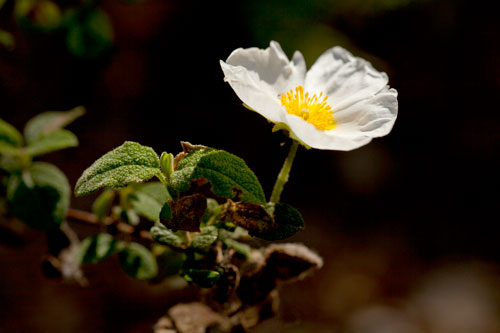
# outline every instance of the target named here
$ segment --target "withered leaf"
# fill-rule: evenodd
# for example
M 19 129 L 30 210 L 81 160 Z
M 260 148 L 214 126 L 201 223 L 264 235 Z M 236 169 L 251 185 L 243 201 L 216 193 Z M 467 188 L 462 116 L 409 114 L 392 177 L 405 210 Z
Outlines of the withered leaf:
M 200 232 L 200 224 L 207 207 L 207 201 L 205 196 L 198 193 L 193 194 L 181 197 L 176 201 L 170 203 L 172 215 L 171 219 L 162 221 L 166 227 L 174 231 L 180 230 Z

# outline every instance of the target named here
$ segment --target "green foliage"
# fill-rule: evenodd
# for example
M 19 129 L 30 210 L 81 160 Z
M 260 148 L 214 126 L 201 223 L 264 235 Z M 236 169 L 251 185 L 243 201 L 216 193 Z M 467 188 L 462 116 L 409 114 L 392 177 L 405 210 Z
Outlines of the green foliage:
M 187 282 L 195 284 L 202 288 L 212 288 L 222 275 L 219 272 L 211 270 L 189 269 L 184 269 L 181 273 L 181 275 Z
M 148 280 L 153 278 L 157 275 L 158 271 L 157 263 L 155 258 L 149 250 L 139 243 L 132 242 L 125 245 L 123 249 L 118 254 L 121 266 L 124 271 L 131 276 L 140 280 Z
M 217 228 L 213 226 L 207 226 L 201 228 L 201 233 L 193 237 L 191 243 L 191 247 L 197 250 L 203 251 L 207 251 L 212 244 L 213 243 L 217 240 L 218 234 Z
M 26 124 L 24 130 L 24 135 L 27 143 L 29 144 L 34 141 L 45 135 L 63 128 L 71 123 L 85 113 L 85 109 L 80 106 L 68 111 L 50 111 L 41 113 L 29 120 Z
M 93 236 L 88 237 L 82 241 L 76 255 L 77 262 L 82 263 L 97 263 L 109 257 L 118 251 L 118 241 L 112 236 L 108 234 L 104 233 L 100 233 Z
M 148 180 L 160 173 L 159 162 L 159 158 L 152 148 L 144 146 L 134 142 L 125 142 L 124 144 L 107 153 L 97 160 L 87 169 L 84 172 L 77 182 L 74 193 L 78 196 L 86 195 L 105 187 L 122 187 L 132 183 L 140 183 Z
M 173 172 L 173 168 L 174 158 L 173 154 L 169 153 L 163 152 L 160 157 L 160 164 L 162 173 L 166 176 L 168 180 Z
M 66 37 L 66 44 L 69 51 L 74 55 L 78 57 L 90 58 L 94 58 L 100 55 L 110 47 L 113 41 L 114 36 L 112 24 L 107 14 L 99 8 L 95 8 L 91 10 L 74 11 L 67 14 L 68 30 Z
M 247 258 L 251 250 L 251 247 L 247 244 L 240 242 L 237 241 L 231 238 L 227 238 L 224 242 L 228 247 L 232 248 L 238 253 L 242 255 L 246 258 Z
M 171 199 L 164 185 L 160 182 L 153 182 L 142 185 L 132 196 L 132 207 L 136 210 L 138 214 L 154 222 L 159 221 L 162 208 L 167 201 Z
M 13 49 L 15 46 L 15 41 L 13 35 L 7 31 L 0 29 L 0 45 L 2 45 L 9 50 Z
M 287 238 L 304 229 L 305 225 L 304 221 L 300 213 L 296 209 L 289 205 L 284 203 L 274 203 L 272 204 L 268 204 L 267 209 L 272 215 L 274 222 L 272 227 L 264 230 L 254 230 L 250 232 L 252 236 L 255 236 L 267 240 L 279 240 Z
M 42 231 L 47 231 L 58 227 L 65 218 L 70 199 L 70 187 L 65 175 L 55 166 L 47 163 L 39 162 L 34 162 L 31 167 L 22 174 L 14 174 L 10 176 L 7 192 L 7 197 L 10 209 L 17 217 L 30 227 Z
M 159 243 L 161 244 L 173 246 L 181 246 L 183 242 L 179 236 L 171 230 L 167 228 L 162 224 L 158 222 L 151 228 L 151 233 L 154 240 Z
M 58 28 L 62 20 L 62 15 L 61 10 L 55 2 L 48 0 L 17 0 L 15 3 L 14 13 L 21 26 L 28 29 L 39 31 L 50 31 Z
M 171 186 L 178 191 L 187 191 L 192 180 L 199 178 L 205 178 L 211 182 L 213 193 L 218 196 L 230 198 L 235 196 L 233 189 L 242 191 L 240 199 L 247 202 L 265 204 L 265 196 L 261 186 L 256 176 L 248 167 L 242 159 L 225 151 L 208 148 L 197 150 L 189 154 L 177 164 L 177 171 L 172 174 L 171 181 Z
M 92 211 L 97 217 L 100 220 L 107 216 L 111 208 L 113 200 L 114 200 L 115 196 L 115 192 L 112 190 L 105 190 L 97 197 L 92 206 Z
M 19 147 L 21 146 L 23 142 L 23 138 L 20 132 L 14 127 L 8 123 L 1 119 L 0 120 L 0 143 L 3 142 L 14 147 Z
M 61 129 L 43 135 L 38 138 L 27 145 L 24 150 L 28 155 L 32 156 L 36 156 L 41 155 L 58 150 L 78 146 L 78 140 L 76 136 L 71 132 L 66 130 Z

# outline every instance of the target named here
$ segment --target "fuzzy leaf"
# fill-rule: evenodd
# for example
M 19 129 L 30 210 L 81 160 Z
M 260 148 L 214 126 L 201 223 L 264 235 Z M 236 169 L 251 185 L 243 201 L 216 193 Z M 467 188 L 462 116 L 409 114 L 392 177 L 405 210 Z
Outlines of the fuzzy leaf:
M 210 270 L 188 269 L 184 269 L 181 274 L 181 275 L 187 282 L 195 284 L 202 288 L 212 288 L 219 279 L 221 275 L 219 272 Z
M 77 262 L 82 263 L 97 263 L 107 258 L 116 252 L 117 248 L 117 240 L 109 234 L 103 233 L 96 234 L 98 235 L 88 237 L 82 241 L 78 250 L 77 254 Z
M 167 201 L 167 200 L 171 200 L 165 187 L 161 182 L 151 182 L 153 183 L 148 183 L 142 186 L 133 194 L 132 199 L 132 203 L 133 207 L 138 213 L 140 215 L 154 222 L 159 221 L 162 208 Z
M 182 245 L 182 241 L 180 237 L 177 235 L 171 230 L 167 228 L 162 224 L 158 222 L 151 228 L 151 233 L 154 240 L 159 243 L 161 244 L 174 246 L 178 246 Z
M 78 196 L 86 195 L 105 187 L 122 187 L 132 183 L 138 183 L 146 181 L 150 179 L 160 172 L 159 163 L 159 158 L 152 148 L 144 146 L 134 142 L 125 142 L 124 144 L 107 153 L 92 164 L 89 168 L 85 170 L 75 186 L 75 194 Z
M 192 238 L 191 247 L 198 250 L 205 251 L 209 248 L 211 244 L 217 240 L 218 234 L 217 228 L 213 226 L 202 227 L 200 234 L 197 235 Z
M 41 113 L 29 120 L 26 124 L 24 130 L 24 134 L 26 141 L 28 144 L 47 134 L 63 128 L 84 114 L 86 110 L 80 106 L 68 111 L 50 111 Z
M 13 213 L 17 217 L 30 227 L 42 231 L 46 231 L 58 227 L 65 218 L 70 199 L 70 187 L 65 175 L 54 165 L 42 162 L 35 162 L 23 176 L 19 175 L 12 175 L 9 180 L 7 195 L 9 204 Z
M 18 147 L 22 145 L 23 141 L 23 139 L 21 133 L 14 127 L 8 123 L 1 119 L 0 120 L 0 142 L 3 142 L 10 145 L 14 147 Z
M 157 275 L 158 271 L 157 263 L 155 258 L 150 251 L 141 244 L 132 242 L 125 245 L 124 249 L 120 251 L 118 255 L 122 269 L 128 274 L 133 277 L 140 280 L 146 280 L 154 278 Z
M 71 131 L 60 129 L 43 135 L 39 137 L 26 146 L 24 150 L 28 154 L 32 156 L 36 156 L 45 154 L 50 152 L 72 147 L 78 146 L 78 139 Z
M 192 180 L 199 178 L 204 178 L 210 181 L 213 193 L 218 196 L 232 198 L 235 196 L 233 189 L 241 191 L 241 200 L 247 202 L 265 204 L 265 196 L 261 186 L 257 178 L 242 159 L 234 155 L 224 151 L 210 148 L 203 148 L 195 151 L 189 154 L 180 161 L 177 166 L 177 171 L 172 174 L 171 180 L 171 184 L 174 189 L 182 192 L 188 190 Z
M 248 231 L 250 235 L 267 240 L 279 240 L 287 238 L 291 236 L 304 228 L 304 221 L 300 213 L 291 206 L 283 203 L 269 203 L 265 205 L 259 205 L 243 202 L 234 202 L 229 200 L 223 206 L 223 213 L 222 220 L 228 220 L 235 225 L 242 227 Z
M 110 209 L 113 201 L 115 197 L 115 192 L 112 190 L 105 190 L 96 198 L 92 206 L 92 212 L 96 215 L 99 220 L 101 220 L 106 216 L 107 216 Z
M 279 240 L 287 238 L 304 229 L 305 223 L 300 213 L 293 207 L 285 203 L 274 203 L 272 207 L 268 206 L 266 208 L 271 211 L 274 221 L 274 227 L 260 232 L 250 233 L 254 236 L 267 240 Z
M 242 255 L 246 258 L 247 258 L 251 250 L 251 247 L 247 244 L 240 242 L 237 241 L 231 238 L 227 238 L 229 239 L 224 240 L 224 242 L 228 247 L 232 248 L 238 253 Z

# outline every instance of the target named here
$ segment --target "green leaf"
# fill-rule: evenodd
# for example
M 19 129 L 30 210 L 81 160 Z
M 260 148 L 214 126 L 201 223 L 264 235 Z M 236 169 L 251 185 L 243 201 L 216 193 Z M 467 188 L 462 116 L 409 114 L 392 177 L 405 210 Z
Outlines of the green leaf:
M 197 150 L 189 154 L 177 164 L 177 171 L 172 174 L 171 181 L 172 187 L 178 191 L 187 191 L 192 180 L 199 178 L 204 178 L 210 181 L 212 185 L 212 190 L 215 195 L 229 198 L 233 198 L 235 194 L 233 188 L 242 191 L 240 199 L 247 202 L 265 204 L 265 196 L 261 186 L 256 176 L 248 167 L 242 159 L 225 151 L 208 148 Z
M 108 215 L 109 210 L 110 211 L 112 203 L 115 197 L 115 192 L 112 190 L 105 190 L 97 197 L 92 206 L 92 212 L 96 215 L 99 220 L 101 220 Z
M 0 142 L 3 142 L 10 145 L 14 147 L 19 147 L 23 144 L 23 139 L 21 133 L 14 127 L 8 123 L 1 119 L 0 120 Z
M 201 230 L 200 234 L 197 235 L 192 238 L 191 247 L 198 250 L 204 251 L 208 250 L 208 249 L 212 243 L 213 243 L 217 240 L 218 234 L 217 228 L 213 226 L 208 226 L 206 227 L 202 227 Z
M 14 146 L 4 141 L 0 141 L 0 154 L 11 156 L 17 155 L 22 152 L 21 151 L 20 148 Z
M 50 111 L 41 113 L 29 120 L 25 126 L 24 130 L 24 134 L 26 141 L 28 144 L 38 139 L 42 136 L 63 128 L 74 121 L 85 113 L 85 107 L 80 106 L 68 111 Z
M 162 173 L 169 179 L 171 175 L 173 172 L 174 158 L 173 154 L 164 152 L 163 151 L 160 157 L 160 164 Z
M 107 153 L 97 160 L 87 169 L 84 172 L 77 182 L 74 193 L 78 196 L 86 195 L 105 187 L 122 187 L 132 183 L 138 183 L 146 181 L 150 179 L 160 172 L 159 163 L 159 158 L 152 148 L 144 146 L 134 142 L 125 142 L 124 144 Z
M 229 239 L 224 240 L 224 242 L 228 247 L 232 248 L 238 253 L 242 255 L 246 258 L 247 258 L 251 250 L 251 247 L 247 244 L 240 242 L 237 241 L 231 238 L 227 238 Z
M 15 47 L 15 42 L 14 37 L 10 32 L 0 29 L 0 45 L 3 45 L 6 49 L 11 50 Z M 0 0 L 3 1 L 5 0 Z
M 23 175 L 19 174 L 15 174 L 10 177 L 7 192 L 8 200 L 12 213 L 30 227 L 42 231 L 46 231 L 58 227 L 65 218 L 70 200 L 70 187 L 65 175 L 58 168 L 51 164 L 40 162 L 35 162 Z
M 144 185 L 139 188 L 132 196 L 132 207 L 136 210 L 138 214 L 154 222 L 159 221 L 162 208 L 167 201 L 171 199 L 164 185 L 160 182 L 152 182 Z
M 212 288 L 219 279 L 221 275 L 219 272 L 210 270 L 188 269 L 184 269 L 181 274 L 181 275 L 187 282 L 195 284 L 202 288 Z
M 172 211 L 169 202 L 166 202 L 163 206 L 160 212 L 160 220 L 168 221 L 169 220 L 172 218 Z
M 175 246 L 181 246 L 183 242 L 179 236 L 159 222 L 157 222 L 151 229 L 151 233 L 154 240 L 159 243 L 161 244 Z
M 304 229 L 305 223 L 300 213 L 293 207 L 285 203 L 276 203 L 272 204 L 268 204 L 266 208 L 269 212 L 271 212 L 274 220 L 273 227 L 262 231 L 250 232 L 251 235 L 267 240 L 279 240 L 287 238 Z
M 100 233 L 96 235 L 88 237 L 82 241 L 78 250 L 76 254 L 77 262 L 82 263 L 97 263 L 109 257 L 114 254 L 117 250 L 117 246 L 118 242 L 114 237 L 108 234 L 104 233 Z
M 41 136 L 27 145 L 24 149 L 26 153 L 32 156 L 36 156 L 63 149 L 78 146 L 78 140 L 76 136 L 71 132 L 63 129 L 59 129 Z
M 127 244 L 123 250 L 118 253 L 121 266 L 126 273 L 135 278 L 141 280 L 146 280 L 154 278 L 157 275 L 158 271 L 157 263 L 155 258 L 149 250 L 140 244 L 132 242 Z
M 79 57 L 94 58 L 98 56 L 105 51 L 111 46 L 114 37 L 113 28 L 108 16 L 105 12 L 98 8 L 89 12 L 83 17 L 77 13 L 73 14 L 76 16 L 72 19 L 68 27 L 68 32 L 66 36 L 66 44 L 69 51 L 74 55 Z

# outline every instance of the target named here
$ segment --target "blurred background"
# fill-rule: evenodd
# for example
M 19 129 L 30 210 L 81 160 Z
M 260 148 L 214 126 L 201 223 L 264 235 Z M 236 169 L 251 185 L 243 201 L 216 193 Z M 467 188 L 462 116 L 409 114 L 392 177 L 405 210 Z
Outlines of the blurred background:
M 130 139 L 152 147 L 157 151 L 178 152 L 180 139 L 227 150 L 243 158 L 260 179 L 268 196 L 288 150 L 285 136 L 271 132 L 272 125 L 257 114 L 246 110 L 224 79 L 218 62 L 239 47 L 268 47 L 270 39 L 278 41 L 290 57 L 295 49 L 302 50 L 309 67 L 324 50 L 338 44 L 371 62 L 377 70 L 388 72 L 390 85 L 399 91 L 399 115 L 392 133 L 350 153 L 300 149 L 282 199 L 300 210 L 306 221 L 306 230 L 288 240 L 307 244 L 325 259 L 324 268 L 308 279 L 282 288 L 281 314 L 257 327 L 252 332 L 445 333 L 500 333 L 500 252 L 498 180 L 499 119 L 500 53 L 498 11 L 493 10 L 494 1 L 436 0 L 296 0 L 210 1 L 150 0 L 134 1 L 106 0 L 100 1 L 2 0 L 0 4 L 0 117 L 21 129 L 28 119 L 45 110 L 65 110 L 84 104 L 88 113 L 69 127 L 80 139 L 80 147 L 50 154 L 44 159 L 61 167 L 73 186 L 83 170 L 104 153 Z M 170 291 L 164 286 L 154 286 L 126 277 L 113 259 L 85 269 L 91 286 L 83 288 L 42 277 L 40 259 L 47 249 L 43 235 L 31 231 L 24 245 L 0 244 L 0 332 L 147 332 L 171 304 L 196 299 L 197 289 Z M 88 210 L 94 197 L 73 198 L 72 207 Z

